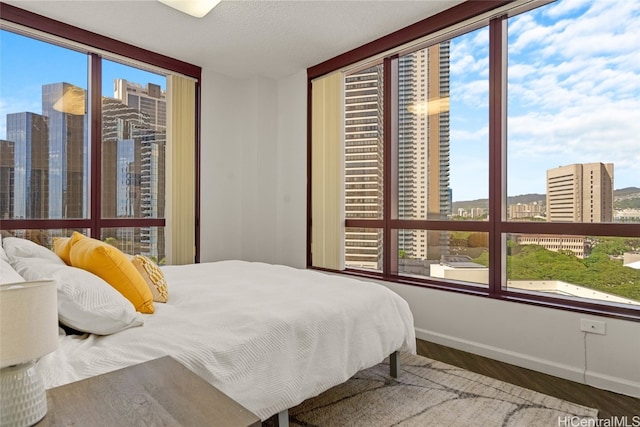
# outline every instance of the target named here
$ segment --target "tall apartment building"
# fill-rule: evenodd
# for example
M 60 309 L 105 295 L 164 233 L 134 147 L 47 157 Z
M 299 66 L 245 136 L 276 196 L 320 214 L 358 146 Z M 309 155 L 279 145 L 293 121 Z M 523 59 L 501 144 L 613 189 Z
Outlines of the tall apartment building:
M 589 163 L 587 164 L 574 164 L 547 170 L 547 220 L 553 222 L 613 222 L 613 187 L 614 167 L 613 163 Z
M 364 219 L 382 219 L 383 205 L 383 183 L 382 179 L 383 157 L 383 127 L 382 116 L 383 98 L 382 91 L 383 72 L 381 66 L 375 66 L 345 77 L 345 218 Z M 345 266 L 378 270 L 382 268 L 382 231 L 375 229 L 352 229 L 345 230 Z
M 398 214 L 400 219 L 429 219 L 436 220 L 447 219 L 452 209 L 451 193 L 449 185 L 449 123 L 450 119 L 448 106 L 449 94 L 449 42 L 444 42 L 399 58 L 399 134 L 398 138 L 399 150 L 399 201 Z M 399 250 L 403 251 L 408 258 L 421 259 L 440 259 L 441 255 L 448 255 L 448 233 L 444 232 L 420 230 L 400 230 L 398 238 Z
M 48 124 L 48 178 L 48 218 L 87 218 L 88 214 L 86 201 L 88 196 L 88 141 L 87 132 L 88 128 L 87 117 L 85 113 L 85 90 L 68 83 L 62 82 L 42 85 L 42 113 Z
M 449 42 L 445 42 L 399 58 L 398 69 L 398 219 L 446 219 L 450 213 L 452 204 L 449 183 Z M 382 66 L 376 66 L 348 75 L 345 80 L 345 209 L 347 218 L 382 218 L 383 110 Z M 382 234 L 379 230 L 347 229 L 345 238 L 346 265 L 352 267 L 380 269 L 382 256 Z M 438 259 L 448 251 L 448 233 L 419 230 L 399 230 L 398 235 L 398 249 L 406 257 L 416 259 Z
M 5 219 L 9 219 L 13 216 L 15 199 L 14 197 L 15 159 L 14 161 L 15 145 L 14 141 L 4 140 L 0 140 L 0 220 Z
M 21 112 L 6 114 L 7 141 L 3 141 L 2 156 L 3 170 L 2 174 L 3 182 L 3 192 L 10 200 L 3 199 L 3 217 L 9 218 L 32 219 L 48 218 L 49 212 L 49 139 L 48 124 L 45 117 L 35 113 Z M 8 184 L 12 184 L 12 188 L 7 188 Z M 5 176 L 9 181 L 5 181 Z
M 103 151 L 103 182 L 107 182 L 112 194 L 104 194 L 102 206 L 103 216 L 123 218 L 162 218 L 165 214 L 165 159 L 166 137 L 166 93 L 157 85 L 149 83 L 145 86 L 122 79 L 115 79 L 114 84 L 114 98 L 103 97 L 102 103 L 103 113 L 102 137 Z M 122 249 L 128 250 L 132 253 L 143 253 L 159 260 L 164 257 L 164 229 L 146 227 L 139 229 L 119 229 L 114 231 L 116 240 L 129 242 L 136 247 Z
M 156 129 L 166 129 L 166 97 L 160 86 L 156 84 L 149 83 L 145 86 L 122 79 L 114 79 L 114 98 L 119 100 L 130 108 L 137 110 L 146 115 L 145 122 L 149 125 Z

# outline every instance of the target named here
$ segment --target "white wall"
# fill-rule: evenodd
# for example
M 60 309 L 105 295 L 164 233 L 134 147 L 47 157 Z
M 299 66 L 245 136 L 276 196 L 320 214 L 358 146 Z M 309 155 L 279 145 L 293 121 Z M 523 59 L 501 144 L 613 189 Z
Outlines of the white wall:
M 306 72 L 302 71 L 288 78 L 278 81 L 261 77 L 238 79 L 203 70 L 202 87 L 202 128 L 201 261 L 237 259 L 285 264 L 303 268 L 306 262 Z
M 262 78 L 239 80 L 209 72 L 203 74 L 202 154 L 203 158 L 202 191 L 202 261 L 236 258 L 280 263 L 300 267 L 305 265 L 306 235 L 306 73 L 302 72 L 278 81 Z M 409 286 L 386 284 L 408 301 L 414 313 L 417 337 L 572 380 L 640 398 L 640 323 L 587 315 Z M 579 328 L 581 317 L 606 321 L 606 335 L 583 334 Z
M 640 397 L 640 323 L 588 315 L 566 311 L 476 297 L 455 293 L 394 284 L 386 284 L 408 301 L 414 315 L 417 337 L 423 339 L 467 351 L 571 380 L 624 394 Z M 580 322 L 583 318 L 599 320 L 606 322 L 606 335 L 586 334 L 580 330 Z

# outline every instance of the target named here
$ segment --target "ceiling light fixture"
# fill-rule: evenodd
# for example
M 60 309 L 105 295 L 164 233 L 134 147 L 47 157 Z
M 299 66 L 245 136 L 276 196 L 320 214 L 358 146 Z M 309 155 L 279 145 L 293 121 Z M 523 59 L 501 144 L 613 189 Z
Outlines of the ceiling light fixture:
M 221 0 L 158 0 L 162 3 L 182 12 L 198 18 L 201 18 L 208 14 Z

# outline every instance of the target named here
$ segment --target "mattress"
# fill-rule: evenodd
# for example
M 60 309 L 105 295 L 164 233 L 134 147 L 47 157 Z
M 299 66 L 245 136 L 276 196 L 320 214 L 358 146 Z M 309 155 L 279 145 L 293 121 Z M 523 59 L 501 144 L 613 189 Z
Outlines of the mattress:
M 395 350 L 415 353 L 415 335 L 412 315 L 405 300 L 382 285 L 316 271 L 295 269 L 290 267 L 241 261 L 223 261 L 181 266 L 167 266 L 162 269 L 169 287 L 169 300 L 166 304 L 155 303 L 155 314 L 144 315 L 144 325 L 104 336 L 90 334 L 61 336 L 59 349 L 39 360 L 38 365 L 47 389 L 160 357 L 169 355 L 257 415 L 263 420 L 345 381 L 360 370 L 377 364 Z

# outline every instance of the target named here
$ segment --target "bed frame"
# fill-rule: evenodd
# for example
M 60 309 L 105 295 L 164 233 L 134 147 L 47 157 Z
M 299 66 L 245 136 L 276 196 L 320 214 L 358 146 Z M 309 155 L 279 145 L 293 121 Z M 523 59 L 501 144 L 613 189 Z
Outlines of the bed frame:
M 389 356 L 390 368 L 390 376 L 397 379 L 400 371 L 400 363 L 399 352 L 395 351 Z M 278 412 L 276 419 L 276 427 L 289 427 L 289 418 L 288 409 Z

